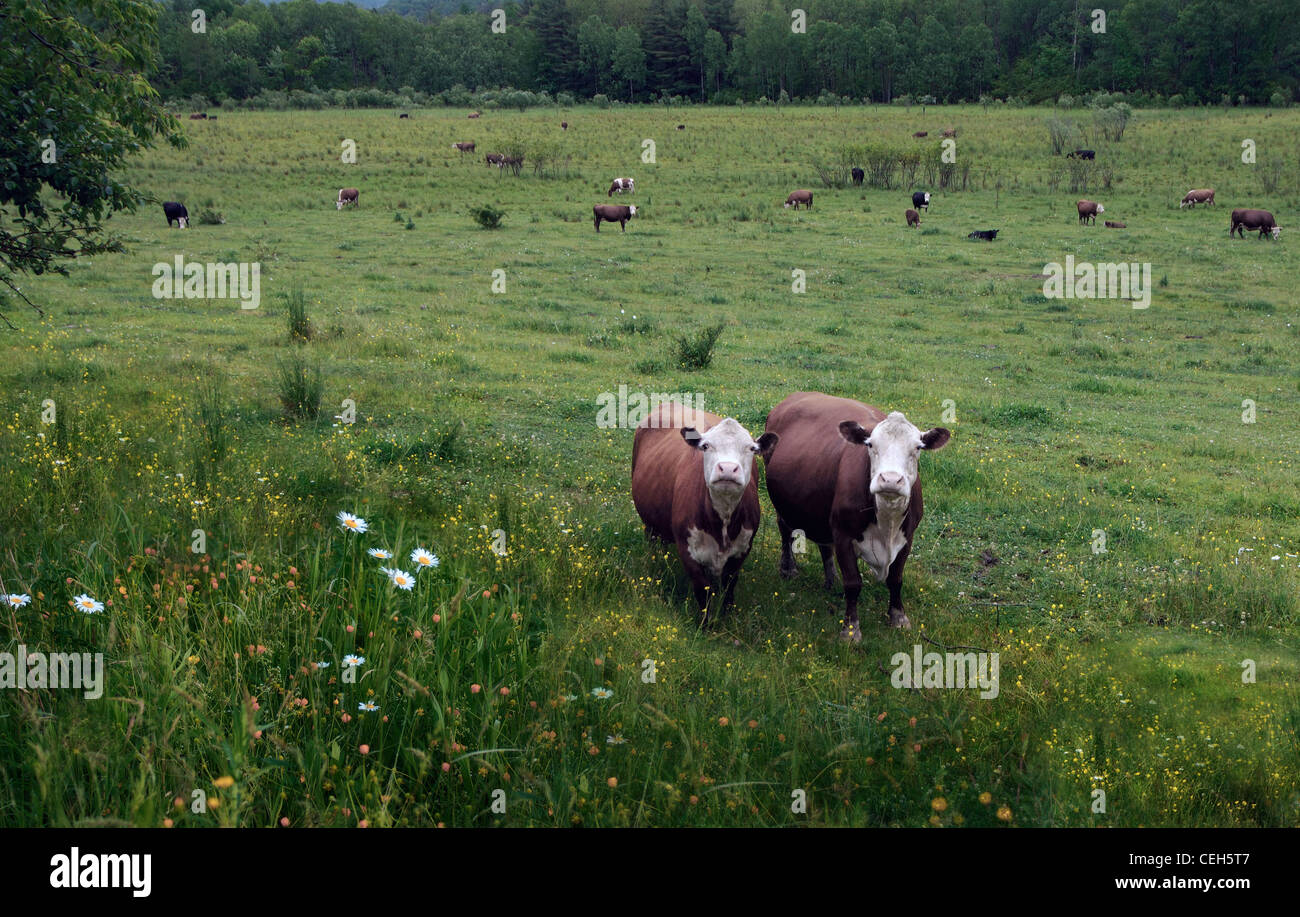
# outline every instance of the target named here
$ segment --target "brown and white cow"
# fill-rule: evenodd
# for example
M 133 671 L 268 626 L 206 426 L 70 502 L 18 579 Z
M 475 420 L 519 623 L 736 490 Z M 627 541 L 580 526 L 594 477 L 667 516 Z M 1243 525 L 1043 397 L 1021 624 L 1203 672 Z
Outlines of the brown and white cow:
M 1259 238 L 1263 239 L 1267 231 L 1273 239 L 1278 239 L 1281 231 L 1272 213 L 1268 211 L 1259 209 L 1238 208 L 1231 211 L 1230 238 L 1235 232 L 1239 237 L 1244 238 L 1244 230 L 1259 231 Z
M 355 205 L 359 207 L 359 191 L 355 188 L 344 188 L 339 190 L 336 205 L 336 210 L 341 210 L 345 205 L 350 204 Z
M 632 178 L 618 177 L 613 180 L 607 195 L 612 197 L 613 193 L 617 192 L 621 194 L 625 191 L 630 193 L 634 193 L 634 181 Z
M 1215 193 L 1214 189 L 1192 189 L 1185 195 L 1180 204 L 1180 209 L 1187 206 L 1193 207 L 1198 204 L 1214 205 L 1214 201 Z
M 718 578 L 723 594 L 721 614 L 733 604 L 736 582 L 761 518 L 753 461 L 755 455 L 770 456 L 778 435 L 765 432 L 756 442 L 738 421 L 669 402 L 660 404 L 636 429 L 632 462 L 632 497 L 647 534 L 675 544 L 699 608 L 706 611 L 712 584 Z
M 618 222 L 625 233 L 626 222 L 637 215 L 637 207 L 633 205 L 594 205 L 593 211 L 595 229 L 598 233 L 601 221 Z
M 945 138 L 956 138 L 956 129 L 951 127 L 943 130 L 941 135 Z
M 786 398 L 769 414 L 765 430 L 778 435 L 780 444 L 767 460 L 767 489 L 776 512 L 782 539 L 781 574 L 788 578 L 798 572 L 791 548 L 796 530 L 820 547 L 826 588 L 834 588 L 833 556 L 843 580 L 846 605 L 842 638 L 858 643 L 862 639 L 856 604 L 863 584 L 858 565 L 860 559 L 889 590 L 889 625 L 910 628 L 901 597 L 902 573 L 924 510 L 917 458 L 921 450 L 939 450 L 949 441 L 950 431 L 939 426 L 922 433 L 900 411 L 888 414 L 858 401 L 814 392 L 798 392 Z
M 790 193 L 784 205 L 785 209 L 793 206 L 796 211 L 802 203 L 810 210 L 813 204 L 813 196 L 811 191 L 802 189 Z
M 913 209 L 907 209 L 905 212 L 905 217 L 908 227 L 918 226 L 920 223 L 919 213 Z
M 1104 207 L 1099 203 L 1091 201 L 1085 199 L 1077 201 L 1077 206 L 1080 224 L 1090 220 L 1094 225 L 1097 215 L 1105 212 Z
M 473 152 L 475 151 L 475 142 L 472 141 L 468 142 L 457 142 L 452 145 L 452 148 L 462 153 Z
M 485 163 L 489 166 L 497 166 L 499 169 L 505 158 L 504 154 L 496 153 L 489 153 L 485 155 Z
M 481 117 L 481 112 L 475 111 L 467 115 L 467 118 L 472 119 L 477 119 Z

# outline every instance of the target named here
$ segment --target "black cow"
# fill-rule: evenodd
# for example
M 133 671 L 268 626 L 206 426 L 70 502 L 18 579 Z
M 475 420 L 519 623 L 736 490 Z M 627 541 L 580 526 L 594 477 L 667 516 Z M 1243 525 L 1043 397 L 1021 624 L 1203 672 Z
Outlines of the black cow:
M 853 185 L 862 185 L 864 178 L 864 170 L 858 167 L 854 167 L 851 171 Z
M 1095 160 L 1095 150 L 1079 149 L 1067 154 L 1066 158 L 1076 158 L 1086 160 Z
M 999 230 L 981 230 L 972 232 L 968 235 L 968 239 L 975 240 L 994 241 Z
M 930 192 L 913 192 L 912 198 L 913 208 L 918 209 L 925 209 L 928 213 L 928 206 L 930 202 Z
M 175 202 L 164 202 L 163 207 L 167 220 L 167 224 L 170 228 L 173 221 L 177 222 L 178 228 L 183 229 L 188 227 L 189 216 L 186 207 L 182 204 Z

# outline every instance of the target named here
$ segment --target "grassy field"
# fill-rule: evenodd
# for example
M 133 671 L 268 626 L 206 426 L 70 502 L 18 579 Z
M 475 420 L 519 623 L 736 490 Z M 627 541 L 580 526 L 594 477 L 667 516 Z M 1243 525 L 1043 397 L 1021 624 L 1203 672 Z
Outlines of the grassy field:
M 222 113 L 217 123 L 186 123 L 189 149 L 153 151 L 128 176 L 146 193 L 224 215 L 226 223 L 168 230 L 159 206 L 113 219 L 130 252 L 75 264 L 70 278 L 37 278 L 25 288 L 47 315 L 4 308 L 21 328 L 0 337 L 0 593 L 31 595 L 31 604 L 4 610 L 4 649 L 104 652 L 108 683 L 98 701 L 71 690 L 0 691 L 0 825 L 836 825 L 973 826 L 1300 825 L 1300 422 L 1298 110 L 1138 112 L 1120 143 L 1092 142 L 1112 184 L 1072 193 L 1039 110 L 935 109 L 665 109 L 463 112 Z M 904 581 L 912 632 L 886 628 L 884 586 L 865 586 L 861 646 L 838 641 L 842 597 L 824 591 L 813 559 L 792 582 L 777 576 L 779 537 L 769 502 L 728 620 L 701 633 L 675 556 L 646 543 L 628 493 L 632 431 L 597 428 L 596 398 L 619 389 L 696 393 L 758 435 L 768 410 L 793 390 L 851 396 L 954 431 L 947 449 L 921 459 L 927 506 Z M 919 230 L 903 225 L 911 190 L 823 189 L 811 164 L 851 143 L 933 146 L 951 124 L 968 190 L 936 194 Z M 889 658 L 922 639 L 1000 652 L 1001 693 L 891 687 Z M 1147 310 L 1117 299 L 1046 299 L 1040 274 L 1066 259 L 1150 263 L 1156 287 Z M 185 260 L 260 262 L 262 302 L 154 298 L 152 266 Z M 617 175 L 636 177 L 638 218 L 593 233 L 590 209 Z M 542 144 L 562 154 L 549 175 L 501 173 L 482 164 L 485 151 Z M 1284 228 L 1280 242 L 1227 239 L 1228 210 L 1239 206 L 1270 208 Z M 725 321 L 711 366 L 686 372 L 670 357 L 675 338 Z M 309 391 L 320 369 L 320 417 L 290 417 L 291 380 Z M 369 548 L 389 549 L 417 582 L 410 592 L 391 586 Z M 1086 195 L 1129 229 L 1079 226 L 1073 202 Z M 306 341 L 289 336 L 290 303 L 300 294 L 312 327 Z M 480 230 L 467 209 L 490 204 L 507 212 L 500 230 Z M 1179 211 L 1183 192 L 1214 186 L 1219 206 Z M 793 188 L 815 190 L 812 212 L 781 208 Z M 439 566 L 417 572 L 406 557 L 418 546 L 438 554 Z M 360 188 L 359 208 L 335 211 L 342 186 Z M 70 607 L 83 592 L 108 606 L 98 615 Z M 341 529 L 340 510 L 365 517 L 366 534 Z M 1256 141 L 1258 162 L 1241 162 L 1245 138 Z M 965 235 L 998 227 L 992 245 Z M 474 139 L 475 157 L 449 149 Z

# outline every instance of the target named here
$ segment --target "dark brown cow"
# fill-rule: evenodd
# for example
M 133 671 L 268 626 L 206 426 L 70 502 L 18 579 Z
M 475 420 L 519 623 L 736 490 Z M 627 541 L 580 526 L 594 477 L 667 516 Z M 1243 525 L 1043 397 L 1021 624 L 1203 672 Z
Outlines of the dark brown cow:
M 1104 207 L 1099 203 L 1087 200 L 1078 200 L 1077 205 L 1080 224 L 1089 221 L 1095 225 L 1096 216 L 1104 212 Z
M 657 405 L 635 432 L 632 465 L 632 497 L 648 535 L 675 544 L 700 609 L 706 610 L 713 579 L 720 578 L 723 595 L 721 614 L 733 604 L 736 582 L 761 518 L 756 481 L 752 473 L 754 455 L 769 457 L 779 437 L 766 432 L 756 442 L 738 421 L 669 402 Z
M 470 119 L 477 119 L 481 117 L 481 112 L 476 111 L 469 114 L 466 116 Z
M 857 608 L 862 582 L 857 560 L 864 559 L 878 580 L 886 583 L 889 591 L 889 625 L 910 628 L 901 597 L 902 573 L 924 510 L 917 458 L 921 450 L 936 450 L 946 445 L 951 433 L 941 426 L 922 433 L 899 412 L 888 414 L 860 402 L 815 392 L 798 392 L 785 399 L 768 415 L 766 430 L 779 436 L 780 445 L 767 460 L 767 489 L 775 509 L 782 538 L 781 574 L 789 579 L 798 573 L 791 546 L 796 530 L 819 546 L 827 589 L 834 586 L 833 556 L 843 579 L 846 606 L 842 638 L 856 642 L 862 640 Z
M 811 191 L 802 189 L 791 192 L 783 206 L 786 208 L 792 207 L 797 210 L 801 204 L 805 205 L 807 209 L 811 209 L 813 202 L 813 196 Z
M 1196 204 L 1215 205 L 1214 201 L 1215 193 L 1214 189 L 1192 189 L 1185 195 L 1180 204 L 1180 209 L 1187 206 L 1195 207 Z
M 1244 230 L 1259 231 L 1259 238 L 1263 239 L 1267 231 L 1273 239 L 1278 239 L 1280 235 L 1280 228 L 1271 212 L 1259 209 L 1238 208 L 1233 210 L 1231 215 L 1230 238 L 1235 232 L 1239 237 L 1244 238 Z
M 567 131 L 568 125 L 567 121 L 562 121 L 561 124 L 562 130 L 563 130 Z
M 956 128 L 947 128 L 942 131 L 942 136 L 945 138 L 956 138 Z
M 359 193 L 358 189 L 352 188 L 344 188 L 339 190 L 336 209 L 341 210 L 346 204 L 351 204 L 359 207 Z
M 621 205 L 603 204 L 593 206 L 594 223 L 596 231 L 600 232 L 599 228 L 602 221 L 619 222 L 622 229 L 625 233 L 626 222 L 637 215 L 637 207 L 633 205 Z
M 462 153 L 475 152 L 475 142 L 470 141 L 468 142 L 457 142 L 452 145 L 452 148 Z
M 908 227 L 916 226 L 920 225 L 919 213 L 913 209 L 908 209 L 904 212 Z
M 918 131 L 913 134 L 913 138 L 924 138 L 928 136 L 928 131 Z
M 1125 223 L 1117 221 L 1106 220 L 1104 223 L 1107 228 L 1111 228 L 1122 229 L 1127 228 Z
M 205 113 L 192 113 L 189 117 L 190 120 L 199 120 L 208 119 L 208 115 Z

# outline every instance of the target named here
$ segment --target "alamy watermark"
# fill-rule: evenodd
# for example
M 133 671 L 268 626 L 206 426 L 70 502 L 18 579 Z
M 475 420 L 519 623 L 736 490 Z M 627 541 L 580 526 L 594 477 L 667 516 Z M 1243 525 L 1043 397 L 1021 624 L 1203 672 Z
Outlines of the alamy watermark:
M 16 653 L 0 652 L 0 688 L 23 690 L 40 689 L 81 689 L 88 700 L 99 699 L 103 693 L 103 654 L 28 652 L 25 644 L 19 644 Z
M 1043 295 L 1049 299 L 1069 299 L 1116 298 L 1132 300 L 1134 309 L 1146 309 L 1150 306 L 1152 287 L 1152 265 L 1148 262 L 1141 263 L 1135 262 L 1105 263 L 1075 262 L 1073 255 L 1067 255 L 1064 266 L 1054 261 L 1044 266 Z
M 894 668 L 890 683 L 896 688 L 935 688 L 952 689 L 979 688 L 981 699 L 995 699 L 1000 693 L 999 680 L 1000 664 L 998 652 L 967 652 L 923 653 L 922 644 L 915 644 L 910 655 L 901 651 L 891 656 L 890 665 Z
M 260 262 L 205 263 L 192 261 L 186 262 L 178 253 L 173 263 L 159 262 L 153 266 L 152 273 L 156 278 L 152 287 L 153 297 L 161 299 L 239 299 L 241 310 L 256 310 L 260 303 Z
M 678 392 L 669 393 L 629 391 L 627 384 L 621 384 L 616 392 L 602 392 L 596 396 L 597 413 L 596 426 L 601 429 L 636 428 L 649 418 L 648 426 L 670 428 L 687 425 L 684 413 L 675 407 L 660 411 L 660 406 L 677 405 L 688 411 L 700 411 L 704 409 L 704 393 Z

